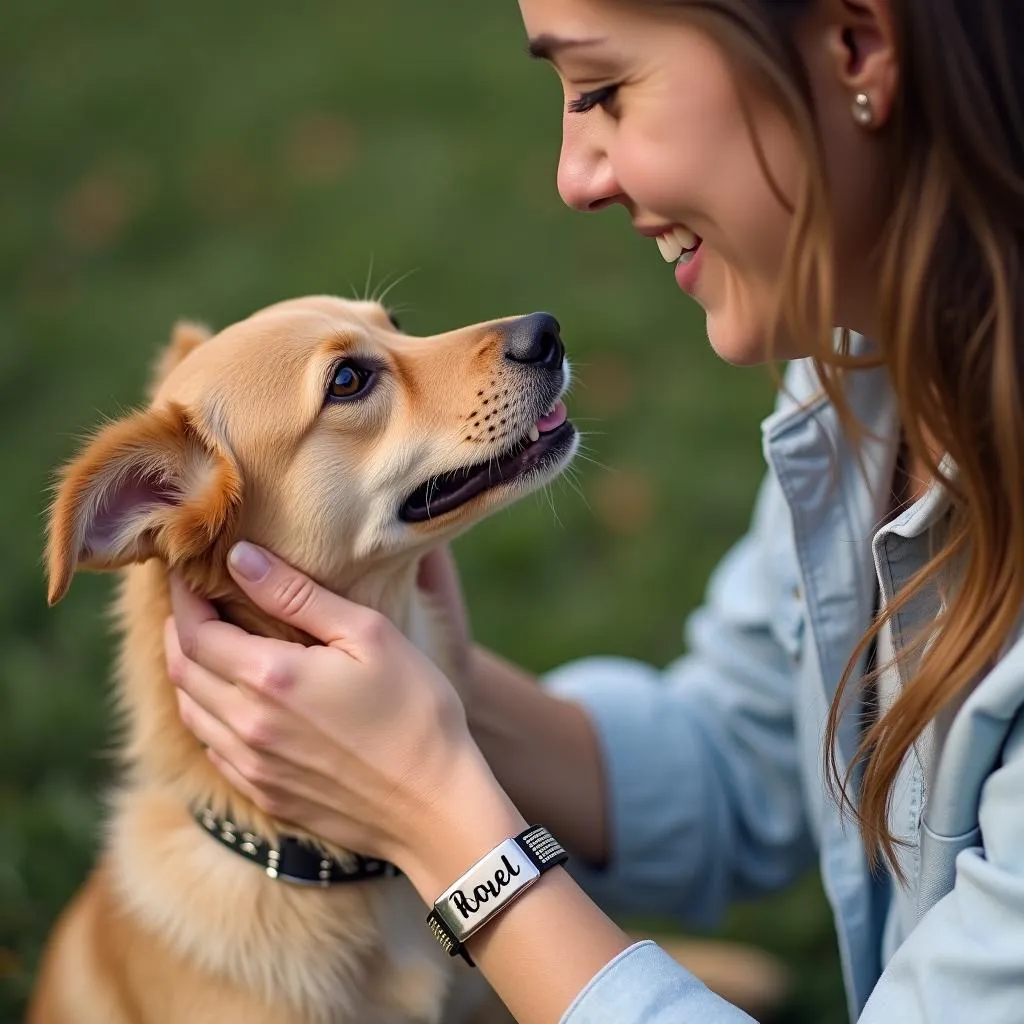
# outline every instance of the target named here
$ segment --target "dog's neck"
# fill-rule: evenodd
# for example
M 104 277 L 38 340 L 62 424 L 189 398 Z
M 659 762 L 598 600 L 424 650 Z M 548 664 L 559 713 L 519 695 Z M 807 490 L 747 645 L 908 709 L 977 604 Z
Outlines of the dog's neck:
M 155 560 L 126 569 L 119 601 L 120 618 L 125 627 L 120 660 L 120 702 L 128 714 L 124 752 L 127 765 L 126 783 L 133 788 L 154 788 L 172 792 L 184 807 L 207 806 L 244 828 L 272 837 L 295 828 L 283 829 L 232 788 L 213 767 L 200 744 L 180 720 L 175 687 L 167 674 L 162 627 L 170 609 L 167 568 Z M 410 561 L 338 585 L 347 598 L 382 613 L 444 669 L 448 669 L 442 624 L 416 585 L 416 565 Z M 202 595 L 211 597 L 223 618 L 254 634 L 310 644 L 317 640 L 273 618 L 250 602 L 225 573 L 223 578 L 190 581 Z

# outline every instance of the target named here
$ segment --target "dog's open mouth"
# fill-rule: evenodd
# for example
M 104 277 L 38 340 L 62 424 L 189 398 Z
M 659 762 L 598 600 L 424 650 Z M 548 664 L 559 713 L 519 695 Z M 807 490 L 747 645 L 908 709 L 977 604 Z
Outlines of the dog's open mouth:
M 542 473 L 558 464 L 569 452 L 576 434 L 575 428 L 567 418 L 565 405 L 559 400 L 552 411 L 538 421 L 527 435 L 505 452 L 484 462 L 458 469 L 429 479 L 408 497 L 400 509 L 399 518 L 407 522 L 423 522 L 453 511 L 480 494 L 497 486 L 510 483 L 532 472 Z

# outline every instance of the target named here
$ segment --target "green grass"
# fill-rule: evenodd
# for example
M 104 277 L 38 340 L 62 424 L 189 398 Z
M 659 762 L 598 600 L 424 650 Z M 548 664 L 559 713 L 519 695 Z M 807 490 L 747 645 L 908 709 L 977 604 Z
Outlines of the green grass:
M 762 467 L 758 423 L 772 402 L 767 374 L 729 368 L 707 348 L 700 318 L 675 287 L 653 244 L 632 234 L 622 211 L 588 219 L 565 210 L 554 191 L 561 94 L 551 73 L 527 61 L 515 3 L 481 4 L 478 0 L 211 4 L 188 0 L 143 12 L 124 1 L 7 0 L 0 49 L 0 482 L 0 1020 L 18 1020 L 46 930 L 91 864 L 98 832 L 98 798 L 107 775 L 105 681 L 112 650 L 104 611 L 111 580 L 83 576 L 59 608 L 46 609 L 40 556 L 47 483 L 84 429 L 140 400 L 148 365 L 175 319 L 186 314 L 220 326 L 280 297 L 304 293 L 361 291 L 371 270 L 373 283 L 415 271 L 392 292 L 406 329 L 423 335 L 502 314 L 547 308 L 559 317 L 579 376 L 571 410 L 591 435 L 579 478 L 582 495 L 556 485 L 553 503 L 534 498 L 482 526 L 457 546 L 478 638 L 537 671 L 599 650 L 664 662 L 679 652 L 681 625 L 718 557 L 743 530 Z M 793 891 L 735 912 L 723 932 L 777 950 L 797 972 L 798 988 L 788 1022 L 844 1020 L 831 924 L 815 878 Z

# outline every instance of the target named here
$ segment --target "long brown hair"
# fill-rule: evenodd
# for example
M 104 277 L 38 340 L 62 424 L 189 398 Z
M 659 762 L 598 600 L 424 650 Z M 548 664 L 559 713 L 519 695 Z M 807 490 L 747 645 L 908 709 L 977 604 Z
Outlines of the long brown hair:
M 902 762 L 931 720 L 964 697 L 979 675 L 996 660 L 1024 610 L 1024 251 L 1024 21 L 1024 6 L 1017 0 L 891 0 L 900 60 L 896 104 L 884 131 L 890 152 L 891 213 L 881 246 L 879 355 L 869 364 L 887 366 L 899 406 L 908 460 L 941 475 L 934 452 L 947 452 L 957 471 L 945 482 L 952 501 L 951 520 L 932 559 L 876 617 L 849 661 L 830 709 L 824 754 L 830 791 L 858 822 L 871 859 L 881 858 L 902 878 L 887 814 L 894 782 Z M 867 365 L 834 344 L 832 283 L 833 249 L 822 148 L 809 81 L 794 42 L 794 28 L 815 0 L 617 0 L 637 6 L 672 8 L 704 29 L 766 88 L 788 118 L 807 158 L 802 193 L 793 199 L 779 326 L 812 344 L 821 380 L 851 438 L 864 438 L 843 396 L 842 376 Z M 855 669 L 885 623 L 926 587 L 939 587 L 943 600 L 937 620 L 898 655 L 906 682 L 892 708 L 866 725 L 858 751 L 844 773 L 835 746 L 839 721 L 854 684 Z M 856 767 L 863 770 L 857 799 L 850 797 L 850 780 Z

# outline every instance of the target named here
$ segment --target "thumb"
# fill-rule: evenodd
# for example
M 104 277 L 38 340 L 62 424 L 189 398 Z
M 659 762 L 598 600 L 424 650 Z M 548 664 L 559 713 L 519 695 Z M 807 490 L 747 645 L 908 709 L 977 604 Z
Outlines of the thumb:
M 227 560 L 229 570 L 238 584 L 257 606 L 278 620 L 296 627 L 325 644 L 338 645 L 352 636 L 360 619 L 366 616 L 367 609 L 326 589 L 304 574 L 264 549 L 243 540 L 232 547 Z

